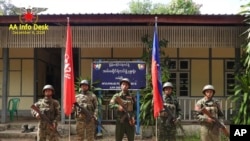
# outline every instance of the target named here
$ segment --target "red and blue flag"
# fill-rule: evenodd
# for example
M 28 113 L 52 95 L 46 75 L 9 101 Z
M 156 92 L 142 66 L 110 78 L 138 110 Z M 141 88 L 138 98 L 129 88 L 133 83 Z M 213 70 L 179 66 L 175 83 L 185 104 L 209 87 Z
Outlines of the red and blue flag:
M 153 93 L 154 112 L 154 117 L 156 118 L 158 117 L 160 112 L 163 108 L 162 91 L 161 73 L 160 62 L 159 45 L 158 35 L 157 30 L 157 23 L 155 23 L 154 34 L 153 40 L 152 55 L 151 73 L 152 77 Z

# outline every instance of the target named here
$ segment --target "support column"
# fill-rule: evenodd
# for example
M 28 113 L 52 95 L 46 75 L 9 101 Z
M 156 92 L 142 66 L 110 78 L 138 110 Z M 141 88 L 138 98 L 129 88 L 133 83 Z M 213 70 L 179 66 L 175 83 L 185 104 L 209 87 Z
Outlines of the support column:
M 8 82 L 9 72 L 8 74 L 9 66 L 9 60 L 8 62 L 9 54 L 9 50 L 10 49 L 6 48 L 1 49 L 4 51 L 2 51 L 3 55 L 2 53 L 3 59 L 3 72 L 2 77 L 3 75 L 2 86 L 2 107 L 1 116 L 2 114 L 1 119 L 1 123 L 6 123 L 7 121 L 7 114 L 8 116 L 7 109 L 8 93 L 7 94 L 8 90 L 9 87 L 7 86 L 9 85 Z

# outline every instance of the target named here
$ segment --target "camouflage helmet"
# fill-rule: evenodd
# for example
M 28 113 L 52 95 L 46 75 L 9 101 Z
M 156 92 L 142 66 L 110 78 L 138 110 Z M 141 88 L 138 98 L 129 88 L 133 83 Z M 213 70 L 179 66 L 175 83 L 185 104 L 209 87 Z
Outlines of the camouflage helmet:
M 85 84 L 86 85 L 90 86 L 89 85 L 89 84 L 88 80 L 84 79 L 86 80 L 83 80 L 80 82 L 80 86 Z
M 54 90 L 55 91 L 53 86 L 48 84 L 49 85 L 45 85 L 43 88 L 42 92 L 43 94 L 45 90 L 50 89 L 53 91 L 54 94 Z
M 120 80 L 120 84 L 121 86 L 122 82 L 127 82 L 129 86 L 130 89 L 131 85 L 129 78 L 128 80 L 128 78 L 124 78 Z
M 169 87 L 171 87 L 173 90 L 173 86 L 171 82 L 166 82 L 163 84 L 163 88 L 162 88 L 164 91 L 164 88 Z
M 208 90 L 213 90 L 213 94 L 215 94 L 215 89 L 213 85 L 207 84 L 209 85 L 205 85 L 203 88 L 202 93 L 205 94 L 205 91 Z

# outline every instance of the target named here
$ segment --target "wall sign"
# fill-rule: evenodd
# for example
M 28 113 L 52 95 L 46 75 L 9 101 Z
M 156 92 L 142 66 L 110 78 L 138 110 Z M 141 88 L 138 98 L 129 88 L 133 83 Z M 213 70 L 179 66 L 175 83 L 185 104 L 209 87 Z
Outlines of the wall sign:
M 142 61 L 97 61 L 92 63 L 92 80 L 93 82 L 97 81 L 101 81 L 100 83 L 95 86 L 96 87 L 102 88 L 104 90 L 120 90 L 120 86 L 119 84 L 120 80 L 124 78 L 128 78 L 131 82 L 131 86 L 130 90 L 137 90 L 142 89 L 146 87 L 146 63 Z

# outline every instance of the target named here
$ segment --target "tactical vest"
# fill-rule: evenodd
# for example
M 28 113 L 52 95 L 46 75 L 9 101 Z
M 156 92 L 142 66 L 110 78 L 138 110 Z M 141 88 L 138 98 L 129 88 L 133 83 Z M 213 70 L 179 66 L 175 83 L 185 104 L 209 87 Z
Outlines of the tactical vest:
M 80 106 L 87 109 L 91 114 L 93 114 L 95 110 L 96 106 L 95 108 L 94 100 L 93 93 L 89 92 L 86 93 L 88 94 L 78 94 L 76 97 L 76 101 L 79 105 Z M 80 112 L 80 109 L 77 109 L 77 114 L 81 113 Z
M 134 116 L 134 113 L 133 113 L 135 106 L 134 108 L 135 101 L 134 97 L 130 96 L 132 95 L 127 94 L 125 95 L 121 92 L 117 94 L 118 97 L 119 95 L 122 100 L 125 107 L 126 109 L 127 107 L 127 111 L 130 112 L 131 116 Z M 118 113 L 117 112 L 118 116 L 117 114 L 118 118 L 119 118 L 123 117 L 125 113 L 123 112 L 117 111 Z
M 177 99 L 172 96 L 169 96 L 163 95 L 163 103 L 164 107 L 166 107 L 171 111 L 172 115 L 176 116 L 174 115 L 176 115 L 176 110 L 177 106 L 176 108 L 178 102 Z M 163 117 L 167 117 L 167 113 L 163 110 L 160 112 L 160 116 Z
M 53 99 L 41 99 L 37 102 L 36 106 L 37 104 L 42 114 L 46 115 L 49 119 L 51 121 L 55 120 L 56 116 L 56 111 L 59 105 L 58 105 L 59 103 Z
M 124 98 L 122 98 L 123 103 L 128 112 L 132 112 L 134 107 L 133 108 L 134 102 L 134 101 L 132 97 L 133 96 L 124 96 Z
M 201 108 L 204 108 L 212 114 L 210 115 L 216 118 L 218 118 L 218 114 L 219 110 L 218 108 L 218 104 L 215 100 L 211 100 L 207 101 L 203 100 L 201 102 Z M 208 116 L 204 114 L 205 117 L 209 117 Z

